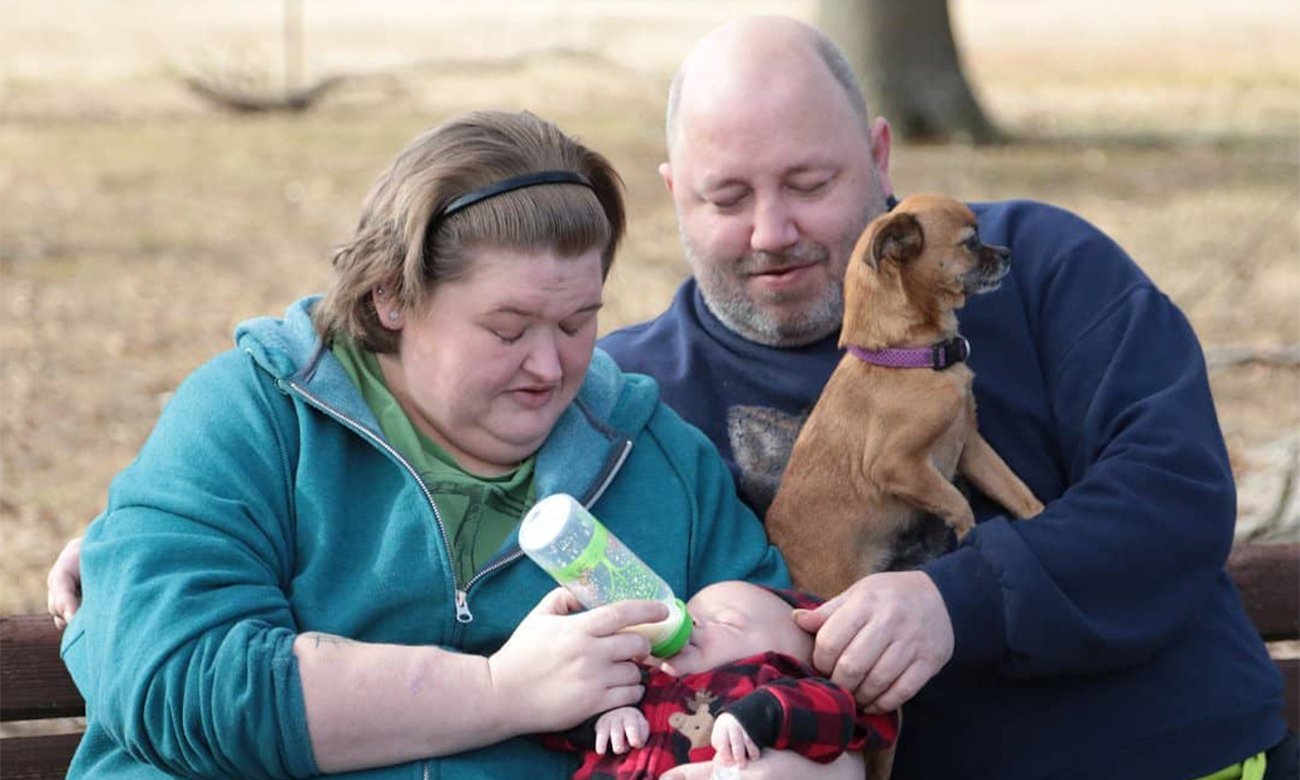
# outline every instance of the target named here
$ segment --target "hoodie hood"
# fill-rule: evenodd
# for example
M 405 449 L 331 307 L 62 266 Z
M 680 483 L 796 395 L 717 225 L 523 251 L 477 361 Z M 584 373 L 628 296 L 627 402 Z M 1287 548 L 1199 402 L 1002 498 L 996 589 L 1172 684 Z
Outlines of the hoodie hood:
M 648 424 L 660 397 L 656 383 L 645 375 L 625 375 L 603 350 L 596 349 L 577 397 L 563 413 L 537 455 L 536 493 L 539 498 L 555 493 L 569 493 L 590 506 L 629 453 L 632 440 Z M 309 403 L 350 422 L 382 440 L 383 435 L 376 419 L 361 395 L 318 334 L 310 314 L 321 296 L 313 296 L 296 301 L 281 318 L 259 317 L 242 322 L 235 330 L 235 343 L 276 380 L 281 389 L 304 396 Z

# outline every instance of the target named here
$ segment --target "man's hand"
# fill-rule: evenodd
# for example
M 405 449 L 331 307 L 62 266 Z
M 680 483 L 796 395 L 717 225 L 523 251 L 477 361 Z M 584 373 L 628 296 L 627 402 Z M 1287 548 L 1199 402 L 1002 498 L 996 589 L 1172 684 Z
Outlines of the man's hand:
M 58 556 L 47 576 L 47 610 L 53 617 L 56 627 L 61 630 L 65 627 L 79 607 L 81 602 L 80 555 L 82 537 L 77 537 L 69 541 Z
M 605 755 L 607 746 L 614 754 L 623 754 L 634 748 L 639 748 L 644 746 L 649 733 L 649 724 L 644 715 L 635 707 L 620 707 L 602 714 L 597 720 L 595 728 L 595 749 L 598 754 Z
M 796 610 L 796 621 L 803 629 L 817 633 L 812 665 L 851 692 L 868 713 L 890 712 L 915 695 L 951 658 L 954 646 L 953 628 L 940 592 L 928 575 L 919 571 L 877 573 L 864 578 L 813 611 Z

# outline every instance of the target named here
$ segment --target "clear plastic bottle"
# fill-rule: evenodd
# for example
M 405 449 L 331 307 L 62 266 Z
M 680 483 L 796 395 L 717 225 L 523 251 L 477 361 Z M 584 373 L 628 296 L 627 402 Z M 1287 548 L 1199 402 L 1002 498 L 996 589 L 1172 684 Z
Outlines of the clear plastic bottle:
M 664 581 L 576 500 L 567 494 L 554 494 L 540 501 L 525 516 L 519 531 L 519 544 L 525 553 L 588 608 L 628 599 L 658 600 L 669 606 L 670 616 L 664 621 L 630 627 L 649 638 L 655 657 L 666 658 L 678 652 L 689 639 L 692 623 L 684 604 Z

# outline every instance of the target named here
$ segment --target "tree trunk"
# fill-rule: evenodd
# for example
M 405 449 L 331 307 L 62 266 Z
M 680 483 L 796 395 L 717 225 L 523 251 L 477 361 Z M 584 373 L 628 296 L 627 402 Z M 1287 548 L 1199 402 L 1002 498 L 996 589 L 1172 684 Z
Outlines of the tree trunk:
M 842 47 L 862 83 L 872 114 L 887 118 L 896 135 L 908 140 L 988 143 L 1002 140 L 999 130 L 986 118 L 965 77 L 953 37 L 947 0 L 820 0 L 817 24 Z
M 284 0 L 283 5 L 284 58 L 285 72 L 283 90 L 286 97 L 295 93 L 302 88 L 304 51 L 303 40 L 303 15 L 302 0 Z

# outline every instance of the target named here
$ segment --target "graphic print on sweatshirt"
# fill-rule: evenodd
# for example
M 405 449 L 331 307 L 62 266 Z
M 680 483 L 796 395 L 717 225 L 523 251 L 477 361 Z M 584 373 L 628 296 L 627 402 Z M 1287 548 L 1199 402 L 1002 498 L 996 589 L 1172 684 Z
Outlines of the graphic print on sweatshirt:
M 734 460 L 740 471 L 738 491 L 742 499 L 763 517 L 772 501 L 797 436 L 808 414 L 793 415 L 774 408 L 762 406 L 733 405 L 727 409 L 727 433 Z

